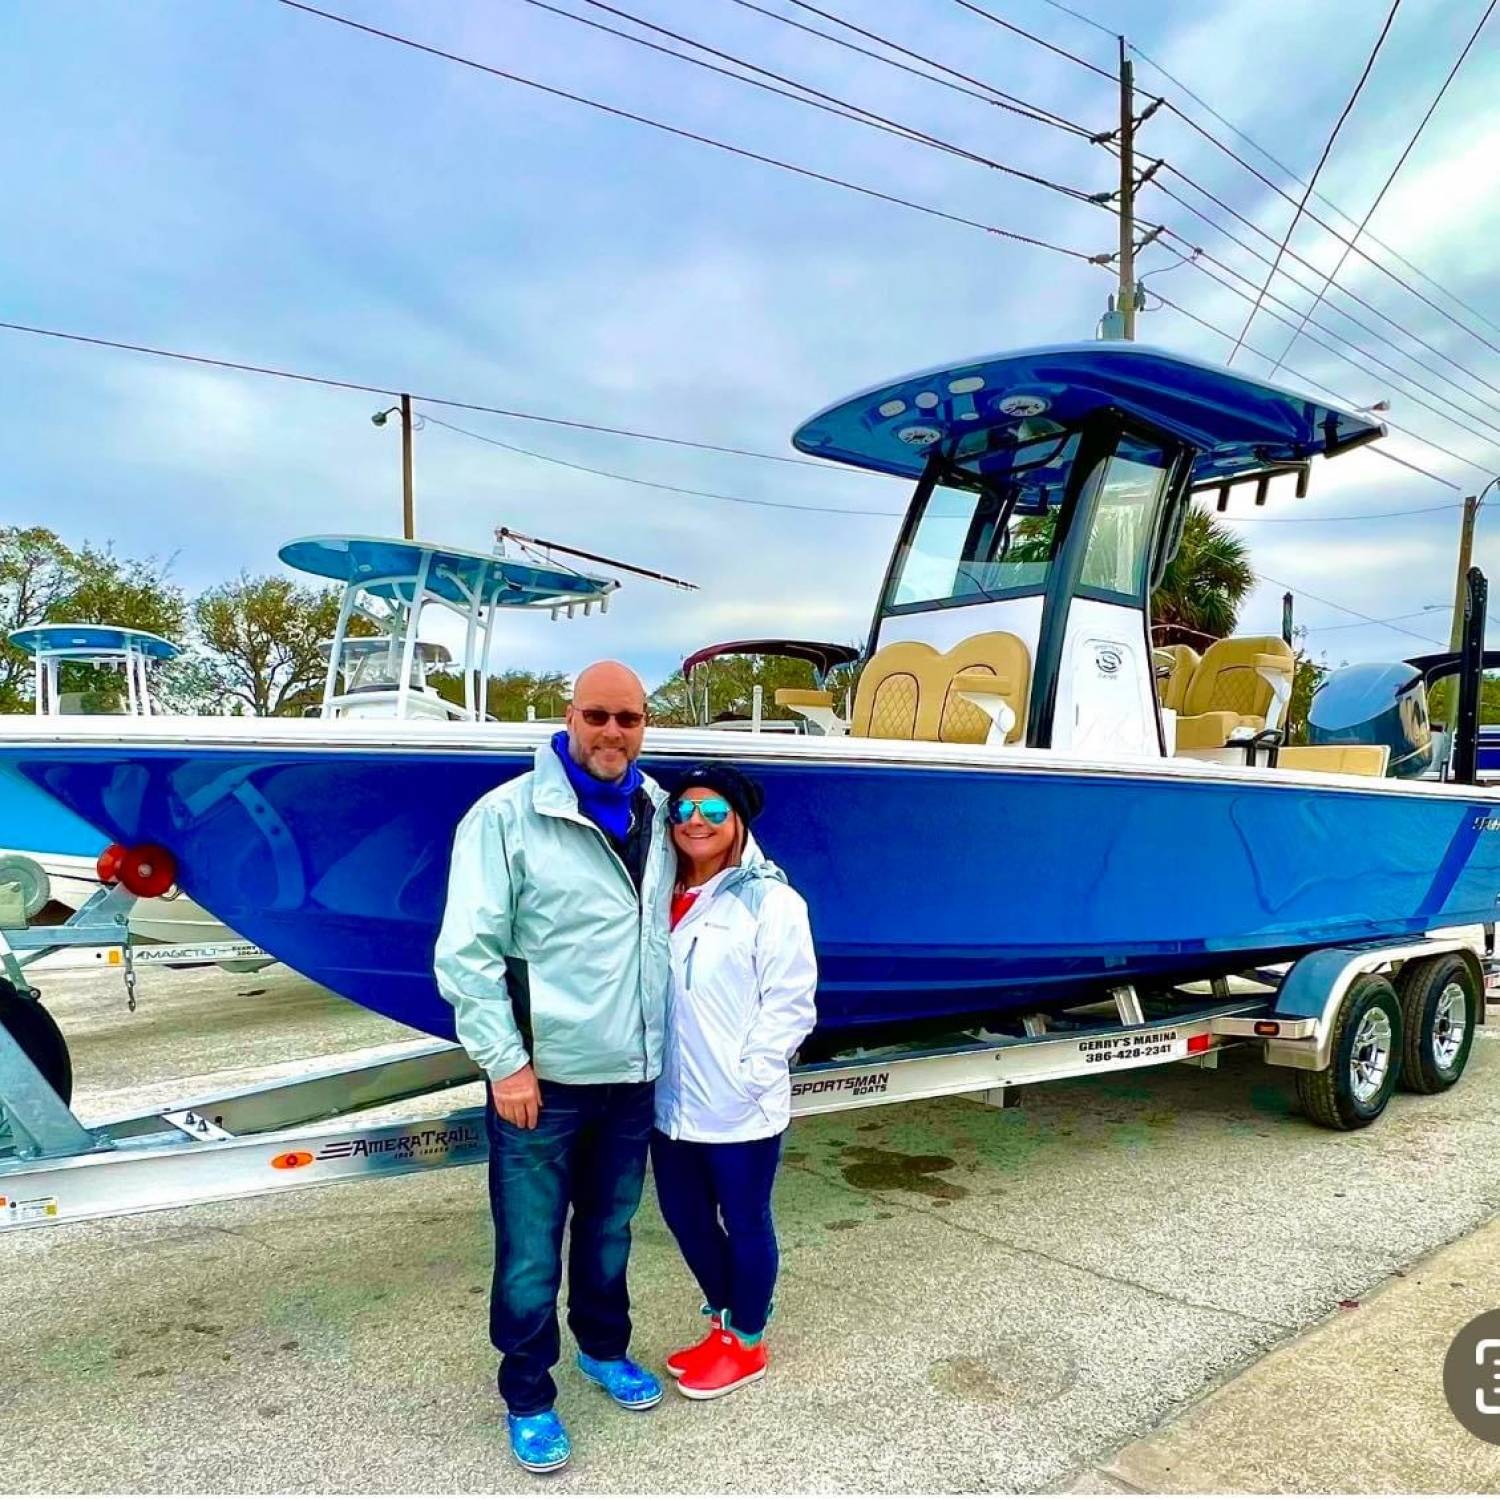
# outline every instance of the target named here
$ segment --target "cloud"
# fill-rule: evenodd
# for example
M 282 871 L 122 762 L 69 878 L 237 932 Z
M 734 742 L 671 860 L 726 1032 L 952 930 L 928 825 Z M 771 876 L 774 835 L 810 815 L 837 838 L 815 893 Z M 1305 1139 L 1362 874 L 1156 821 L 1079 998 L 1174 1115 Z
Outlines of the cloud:
M 991 350 L 1074 339 L 1091 333 L 1111 284 L 1099 270 L 654 132 L 270 6 L 219 12 L 182 0 L 148 0 L 73 28 L 37 7 L 0 18 L 0 80 L 10 112 L 0 151 L 12 231 L 0 245 L 0 272 L 14 316 L 405 389 L 787 454 L 794 426 L 821 405 L 883 377 Z M 309 531 L 393 532 L 400 522 L 399 434 L 367 420 L 384 399 L 9 337 L 0 448 L 13 513 L 135 552 L 175 551 L 187 587 L 274 568 L 277 546 Z M 898 522 L 738 505 L 622 484 L 489 447 L 430 425 L 415 439 L 418 529 L 437 541 L 485 549 L 499 523 L 693 578 L 694 596 L 632 581 L 604 620 L 505 619 L 496 661 L 571 669 L 609 649 L 662 671 L 709 638 L 777 632 L 862 636 Z M 1092 252 L 1114 247 L 1108 212 L 733 83 L 524 7 L 367 0 L 361 18 L 850 181 Z M 1316 158 L 1313 122 L 1333 118 L 1358 58 L 1347 10 L 1285 6 L 1269 28 L 1261 0 L 1189 8 L 1130 1 L 1108 17 L 1299 170 Z M 975 150 L 1089 191 L 1112 185 L 1114 162 L 1098 149 L 738 9 L 639 0 L 648 16 Z M 1445 109 L 1381 214 L 1379 232 L 1496 316 L 1494 207 L 1483 196 L 1497 126 L 1466 138 L 1491 63 Z M 1454 525 L 1449 513 L 1427 520 L 1242 528 L 1258 565 L 1378 616 L 1444 591 Z M 467 413 L 459 425 L 563 459 L 681 486 L 783 503 L 901 511 L 906 486 L 838 471 L 778 465 Z M 1112 122 L 1112 85 L 956 7 L 902 9 L 867 1 L 850 18 L 1096 128 Z M 1270 516 L 1340 515 L 1451 502 L 1453 493 L 1370 456 L 1318 468 L 1307 503 L 1273 492 Z M 1142 148 L 1178 161 L 1275 234 L 1286 225 L 1286 204 L 1162 112 L 1143 131 Z M 1384 59 L 1370 130 L 1425 88 L 1454 27 L 1429 7 L 1421 13 L 1443 45 Z M 1173 298 L 1236 331 L 1247 308 L 1182 266 L 1158 282 Z M 1218 360 L 1229 344 L 1164 310 L 1142 319 L 1142 337 Z M 1391 145 L 1354 133 L 1335 195 L 1356 209 Z M 1393 385 L 1299 345 L 1293 364 L 1364 402 Z M 1022 23 L 1110 67 L 1110 46 L 1076 21 L 1033 3 Z M 1481 464 L 1495 451 L 1398 398 L 1395 417 Z M 1460 465 L 1393 434 L 1391 450 L 1467 481 Z M 1396 300 L 1442 348 L 1457 334 Z M 1297 243 L 1319 265 L 1338 253 L 1314 232 Z M 1277 350 L 1287 331 L 1259 325 L 1251 342 Z M 1256 595 L 1257 625 L 1275 615 L 1277 589 Z M 1147 270 L 1170 263 L 1158 246 L 1142 257 Z

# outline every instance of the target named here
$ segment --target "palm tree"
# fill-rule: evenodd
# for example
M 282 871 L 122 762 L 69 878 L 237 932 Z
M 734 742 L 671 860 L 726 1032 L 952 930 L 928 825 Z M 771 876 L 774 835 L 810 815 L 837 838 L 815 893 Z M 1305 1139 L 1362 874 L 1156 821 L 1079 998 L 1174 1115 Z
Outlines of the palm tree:
M 1233 633 L 1242 601 L 1256 583 L 1245 543 L 1218 523 L 1210 513 L 1196 508 L 1189 512 L 1178 552 L 1166 569 L 1160 586 L 1151 599 L 1151 616 L 1161 642 L 1182 641 L 1201 648 L 1205 638 L 1221 638 Z

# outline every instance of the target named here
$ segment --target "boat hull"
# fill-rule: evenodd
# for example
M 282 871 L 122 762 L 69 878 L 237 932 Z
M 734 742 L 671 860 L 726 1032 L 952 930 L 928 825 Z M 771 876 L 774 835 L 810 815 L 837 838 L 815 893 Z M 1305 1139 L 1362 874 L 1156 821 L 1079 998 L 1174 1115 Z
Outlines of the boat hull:
M 977 766 L 945 754 L 926 764 L 818 746 L 701 734 L 679 757 L 655 752 L 669 736 L 648 743 L 645 767 L 662 774 L 708 751 L 747 762 L 768 791 L 757 837 L 808 900 L 820 962 L 820 1030 L 843 1033 L 1034 1010 L 1089 988 L 1224 972 L 1334 944 L 1493 920 L 1500 886 L 1500 806 L 1486 789 L 1432 788 L 1227 773 L 1076 768 L 1000 754 Z M 219 745 L 0 745 L 0 765 L 9 765 L 120 842 L 161 842 L 176 856 L 182 888 L 227 926 L 337 993 L 422 1031 L 451 1037 L 453 1020 L 430 975 L 454 828 L 473 801 L 531 766 L 531 744 L 402 744 L 394 729 L 387 743 Z

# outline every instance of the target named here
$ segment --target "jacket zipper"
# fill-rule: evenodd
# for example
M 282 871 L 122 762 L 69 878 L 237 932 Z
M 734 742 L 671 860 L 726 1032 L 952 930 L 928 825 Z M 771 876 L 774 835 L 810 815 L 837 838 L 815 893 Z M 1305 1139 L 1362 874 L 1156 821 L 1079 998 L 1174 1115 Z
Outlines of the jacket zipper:
M 685 964 L 685 988 L 691 992 L 692 986 L 692 975 L 694 958 L 699 939 L 696 935 L 690 945 Z
M 648 842 L 646 863 L 643 868 L 641 886 L 637 888 L 628 868 L 603 831 L 590 819 L 577 812 L 560 811 L 550 814 L 566 821 L 571 821 L 590 830 L 602 845 L 635 895 L 638 926 L 638 962 L 644 967 L 646 939 L 644 916 L 644 899 L 650 868 L 652 848 Z M 649 1067 L 649 1049 L 646 1043 L 646 1023 L 643 1007 L 641 1019 L 642 1062 Z M 653 802 L 651 822 L 654 830 L 656 807 Z

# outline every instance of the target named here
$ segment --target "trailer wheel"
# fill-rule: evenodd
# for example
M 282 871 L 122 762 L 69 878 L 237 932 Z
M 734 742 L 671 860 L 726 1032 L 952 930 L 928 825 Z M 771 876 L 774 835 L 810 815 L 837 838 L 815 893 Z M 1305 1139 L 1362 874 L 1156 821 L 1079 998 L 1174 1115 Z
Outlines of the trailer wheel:
M 1441 1092 L 1456 1083 L 1465 1069 L 1472 1046 L 1479 1009 L 1478 987 L 1472 967 L 1458 954 L 1445 954 L 1409 964 L 1400 976 L 1399 991 L 1403 1008 L 1404 1036 L 1400 1085 L 1410 1091 L 1422 1094 Z
M 1330 1064 L 1322 1072 L 1301 1071 L 1296 1074 L 1297 1093 L 1304 1112 L 1317 1124 L 1336 1130 L 1355 1130 L 1369 1125 L 1383 1112 L 1395 1087 L 1402 1057 L 1403 1031 L 1401 1003 L 1392 984 L 1382 976 L 1370 974 L 1358 976 L 1348 989 L 1334 1021 Z
M 70 1103 L 73 1083 L 71 1058 L 65 1039 L 51 1016 L 39 1002 L 7 981 L 0 979 L 0 1022 L 65 1104 Z

